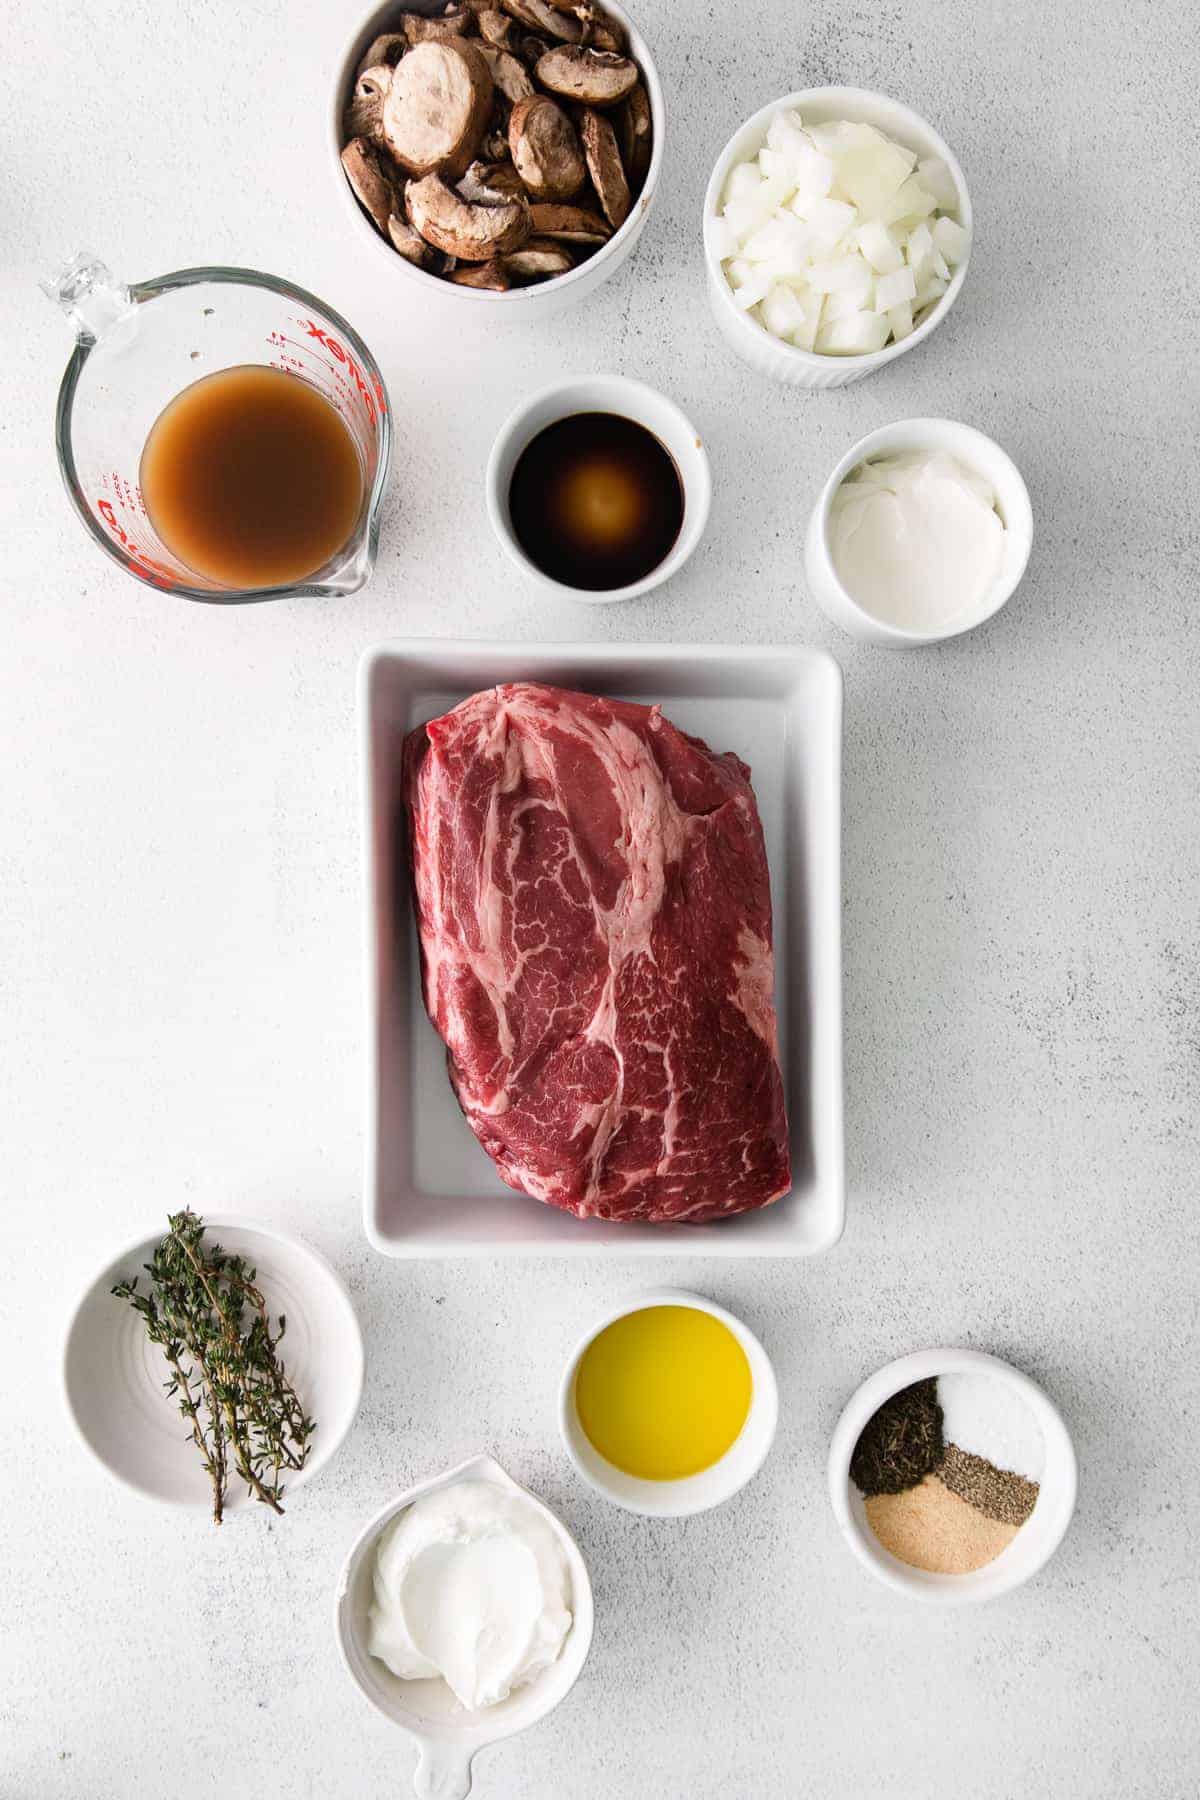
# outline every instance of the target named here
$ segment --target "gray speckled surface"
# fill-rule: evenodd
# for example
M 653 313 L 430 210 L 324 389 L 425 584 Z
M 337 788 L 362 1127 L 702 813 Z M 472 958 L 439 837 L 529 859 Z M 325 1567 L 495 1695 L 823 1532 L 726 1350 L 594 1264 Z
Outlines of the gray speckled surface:
M 243 7 L 100 0 L 57 12 L 22 4 L 5 69 L 4 392 L 0 398 L 5 654 L 0 659 L 0 1141 L 3 1145 L 0 1792 L 6 1799 L 402 1795 L 410 1752 L 343 1677 L 329 1627 L 335 1571 L 363 1519 L 408 1482 L 487 1444 L 575 1527 L 595 1576 L 599 1631 L 585 1680 L 551 1722 L 481 1759 L 478 1791 L 497 1800 L 1060 1795 L 1180 1800 L 1197 1791 L 1194 1454 L 1179 1447 L 1196 1425 L 1198 966 L 1195 287 L 1198 16 L 1188 2 L 758 6 L 736 31 L 727 9 L 641 4 L 674 111 L 665 185 L 637 259 L 580 311 L 498 347 L 408 309 L 335 212 L 319 129 L 340 23 L 314 0 Z M 556 1445 L 552 1396 L 566 1348 L 600 1306 L 637 1280 L 696 1278 L 687 1263 L 409 1267 L 377 1261 L 360 1235 L 361 1019 L 353 667 L 366 643 L 393 634 L 801 640 L 830 645 L 847 671 L 845 891 L 849 1226 L 839 1250 L 812 1264 L 707 1265 L 702 1282 L 762 1332 L 782 1380 L 782 1431 L 767 1470 L 735 1504 L 684 1525 L 632 1520 L 584 1493 Z M 351 315 L 384 363 L 402 426 L 381 560 L 371 589 L 349 601 L 224 612 L 164 602 L 106 567 L 66 512 L 49 446 L 53 399 L 68 340 L 33 278 L 82 242 L 134 278 L 202 260 L 258 263 L 303 281 Z M 68 1298 L 111 1250 L 181 1199 L 295 1224 L 337 1261 L 361 1308 L 371 1368 L 360 1422 L 340 1458 L 279 1525 L 241 1514 L 223 1530 L 147 1507 L 109 1483 L 70 1439 L 55 1381 Z M 771 387 L 729 359 L 706 315 L 696 217 L 707 168 L 737 121 L 776 92 L 826 79 L 888 89 L 933 120 L 962 157 L 977 208 L 978 238 L 964 298 L 932 343 L 864 384 L 819 398 Z M 874 1584 L 839 1545 L 822 1486 L 825 1444 L 841 1403 L 864 1374 L 903 1350 L 942 1340 L 993 1348 L 1043 1380 L 1075 1431 L 1083 1475 L 1075 1528 L 1040 1580 L 984 1611 L 921 1612 Z M 494 429 L 530 384 L 602 365 L 648 378 L 689 407 L 708 438 L 718 489 L 707 541 L 682 577 L 655 599 L 613 611 L 560 612 L 521 585 L 487 535 L 480 472 Z M 844 445 L 878 422 L 926 411 L 966 418 L 1001 439 L 1029 479 L 1038 527 L 1028 579 L 993 625 L 951 648 L 899 658 L 851 646 L 815 613 L 800 584 L 800 535 L 818 483 Z

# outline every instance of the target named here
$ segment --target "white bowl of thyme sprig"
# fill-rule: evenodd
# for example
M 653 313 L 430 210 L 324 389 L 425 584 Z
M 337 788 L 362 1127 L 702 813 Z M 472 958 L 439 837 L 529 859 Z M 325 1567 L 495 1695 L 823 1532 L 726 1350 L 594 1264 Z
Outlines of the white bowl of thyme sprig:
M 64 1345 L 63 1384 L 68 1412 L 84 1444 L 115 1477 L 148 1498 L 209 1509 L 217 1522 L 232 1511 L 255 1504 L 282 1513 L 287 1495 L 319 1473 L 343 1443 L 358 1410 L 364 1378 L 364 1343 L 350 1297 L 336 1272 L 317 1251 L 291 1235 L 229 1215 L 199 1219 L 186 1209 L 106 1263 L 73 1310 Z

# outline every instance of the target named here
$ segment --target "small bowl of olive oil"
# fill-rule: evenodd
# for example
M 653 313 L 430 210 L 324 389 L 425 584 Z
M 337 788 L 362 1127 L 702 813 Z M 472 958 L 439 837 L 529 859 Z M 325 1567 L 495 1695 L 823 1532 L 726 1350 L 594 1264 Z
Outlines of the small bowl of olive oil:
M 560 1389 L 560 1427 L 567 1452 L 579 1473 L 598 1492 L 629 1511 L 652 1516 L 684 1516 L 707 1510 L 732 1497 L 758 1472 L 775 1439 L 778 1405 L 774 1371 L 762 1344 L 740 1319 L 695 1292 L 667 1289 L 640 1294 L 615 1307 L 590 1330 L 571 1356 Z
M 645 384 L 618 376 L 602 375 L 562 382 L 537 393 L 514 412 L 497 437 L 487 470 L 487 503 L 492 526 L 501 545 L 527 576 L 558 594 L 591 603 L 629 599 L 648 592 L 673 576 L 696 548 L 706 523 L 711 499 L 711 475 L 701 435 L 673 402 Z

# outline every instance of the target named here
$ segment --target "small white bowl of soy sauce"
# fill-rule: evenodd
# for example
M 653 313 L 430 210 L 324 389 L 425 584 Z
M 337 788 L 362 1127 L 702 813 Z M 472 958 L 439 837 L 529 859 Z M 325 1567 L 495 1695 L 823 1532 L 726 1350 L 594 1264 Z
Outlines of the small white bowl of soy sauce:
M 711 477 L 701 435 L 674 402 L 642 383 L 616 375 L 598 375 L 554 384 L 521 404 L 502 427 L 489 458 L 486 481 L 489 517 L 500 544 L 528 577 L 555 593 L 589 603 L 608 603 L 643 595 L 672 577 L 688 559 L 704 532 L 711 500 Z

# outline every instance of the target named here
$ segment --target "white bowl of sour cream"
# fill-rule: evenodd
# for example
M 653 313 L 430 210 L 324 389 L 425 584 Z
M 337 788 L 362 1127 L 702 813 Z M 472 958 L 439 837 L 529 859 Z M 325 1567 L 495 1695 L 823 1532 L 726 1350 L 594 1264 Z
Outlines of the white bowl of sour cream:
M 593 1619 L 591 1585 L 575 1540 L 549 1508 L 511 1478 L 490 1456 L 480 1455 L 391 1500 L 362 1531 L 343 1566 L 335 1603 L 335 1630 L 345 1665 L 366 1699 L 413 1738 L 419 1754 L 412 1782 L 422 1800 L 460 1800 L 471 1791 L 471 1764 L 478 1751 L 539 1721 L 567 1695 L 581 1671 L 590 1647 Z
M 912 648 L 960 635 L 992 617 L 1005 604 L 1023 577 L 1032 544 L 1032 511 L 1027 488 L 1014 462 L 998 444 L 971 426 L 944 418 L 901 420 L 865 436 L 843 456 L 824 485 L 811 518 L 805 543 L 805 573 L 812 597 L 833 622 L 859 640 L 895 648 Z

